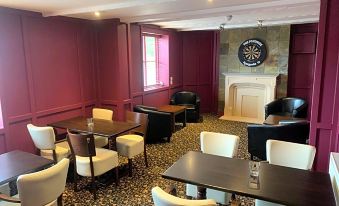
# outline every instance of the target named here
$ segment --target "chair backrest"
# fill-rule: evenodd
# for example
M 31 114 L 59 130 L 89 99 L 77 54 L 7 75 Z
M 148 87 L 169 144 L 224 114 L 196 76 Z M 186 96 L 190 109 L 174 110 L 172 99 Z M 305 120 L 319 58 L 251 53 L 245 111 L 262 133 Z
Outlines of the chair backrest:
M 69 160 L 65 158 L 59 162 L 55 165 L 47 169 L 38 172 L 22 175 L 18 177 L 17 182 L 17 186 L 21 203 L 22 206 L 29 206 L 46 205 L 54 201 L 64 192 L 65 188 L 67 175 L 69 164 Z
M 247 126 L 248 134 L 248 150 L 251 155 L 255 156 L 263 160 L 267 159 L 266 155 L 267 153 L 266 146 L 266 142 L 268 139 L 272 139 L 284 141 L 297 143 L 304 144 L 309 137 L 309 133 L 310 127 L 309 122 L 305 121 L 301 122 L 288 124 L 272 125 L 263 125 L 265 124 L 259 125 L 251 124 Z
M 303 105 L 304 104 L 306 104 L 306 101 L 302 99 L 293 97 L 285 97 L 287 98 L 283 98 L 281 99 L 282 105 L 282 112 L 290 112 L 292 113 L 294 109 L 295 109 Z
M 148 114 L 135 112 L 127 111 L 126 112 L 126 121 L 129 122 L 134 123 L 138 123 L 142 125 L 132 131 L 140 134 L 144 136 L 146 135 L 148 126 Z
M 193 92 L 185 91 L 179 91 L 181 92 L 177 92 L 174 94 L 173 95 L 175 103 L 176 104 L 190 104 L 194 105 L 196 104 L 197 94 Z
M 202 152 L 205 153 L 222 156 L 231 158 L 237 155 L 237 152 L 240 138 L 238 136 L 226 134 L 211 132 L 207 132 L 203 131 L 205 132 L 201 132 L 200 136 L 201 148 Z
M 95 144 L 94 140 L 94 136 L 91 134 L 79 133 L 72 131 L 68 131 L 67 140 L 70 146 L 71 152 L 73 156 L 77 156 L 88 157 L 96 156 Z
M 312 167 L 316 151 L 316 149 L 314 146 L 302 144 L 288 142 L 275 140 L 267 140 L 266 147 L 267 155 L 267 159 L 270 164 L 278 165 L 288 167 L 306 170 L 310 170 Z
M 108 109 L 97 108 L 93 108 L 92 112 L 93 118 L 98 119 L 108 120 L 112 120 L 113 116 L 113 111 Z
M 55 136 L 54 129 L 51 127 L 41 127 L 35 126 L 32 124 L 28 124 L 27 127 L 28 130 L 35 146 L 36 147 L 41 150 L 53 150 L 56 148 L 55 143 Z
M 194 206 L 215 206 L 217 205 L 215 201 L 210 199 L 204 200 L 188 200 L 177 197 L 169 194 L 164 191 L 159 187 L 155 187 L 153 188 L 152 189 L 152 195 L 155 206 L 185 206 L 189 205 Z

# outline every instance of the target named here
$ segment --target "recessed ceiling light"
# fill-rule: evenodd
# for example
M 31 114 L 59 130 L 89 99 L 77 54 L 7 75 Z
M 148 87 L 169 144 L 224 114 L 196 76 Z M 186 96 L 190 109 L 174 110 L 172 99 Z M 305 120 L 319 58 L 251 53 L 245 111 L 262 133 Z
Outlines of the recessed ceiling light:
M 97 11 L 95 12 L 94 13 L 96 17 L 100 17 L 100 12 Z
M 214 1 L 212 0 L 208 0 L 209 3 L 212 3 Z

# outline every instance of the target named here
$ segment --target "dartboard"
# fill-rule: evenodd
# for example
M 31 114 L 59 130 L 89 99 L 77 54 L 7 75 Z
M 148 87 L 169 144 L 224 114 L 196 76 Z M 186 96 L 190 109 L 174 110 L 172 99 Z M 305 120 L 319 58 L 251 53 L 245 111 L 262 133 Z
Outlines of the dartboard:
M 240 62 L 244 65 L 250 67 L 254 67 L 259 65 L 265 60 L 266 56 L 266 48 L 264 43 L 257 39 L 248 39 L 241 44 L 239 48 L 238 55 Z

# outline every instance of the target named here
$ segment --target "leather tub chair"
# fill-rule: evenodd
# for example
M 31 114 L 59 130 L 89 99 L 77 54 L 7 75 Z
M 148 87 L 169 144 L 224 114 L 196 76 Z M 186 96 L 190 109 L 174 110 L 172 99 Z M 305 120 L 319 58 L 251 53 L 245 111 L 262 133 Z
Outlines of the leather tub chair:
M 198 95 L 196 93 L 188 91 L 179 91 L 181 92 L 177 92 L 172 95 L 170 102 L 171 105 L 175 105 L 186 106 L 186 116 L 187 122 L 198 122 L 200 117 L 200 99 Z
M 265 106 L 265 119 L 271 114 L 273 114 L 285 116 L 290 116 L 300 118 L 305 118 L 307 117 L 307 113 L 308 105 L 306 101 L 302 99 L 298 98 L 290 97 L 285 97 L 287 98 L 282 98 L 275 100 L 271 102 Z
M 278 140 L 297 143 L 305 144 L 309 137 L 310 126 L 308 121 L 298 122 L 289 124 L 269 125 L 247 125 L 248 135 L 248 151 L 251 155 L 252 160 L 254 156 L 262 160 L 266 160 L 266 143 L 268 139 Z
M 157 111 L 156 107 L 152 107 L 141 105 L 136 105 L 133 110 L 136 112 L 148 114 L 148 121 L 149 119 L 148 125 L 147 132 L 145 140 L 146 140 L 146 143 L 154 143 L 163 141 L 165 139 L 169 142 L 172 135 L 171 122 L 171 114 L 169 113 Z

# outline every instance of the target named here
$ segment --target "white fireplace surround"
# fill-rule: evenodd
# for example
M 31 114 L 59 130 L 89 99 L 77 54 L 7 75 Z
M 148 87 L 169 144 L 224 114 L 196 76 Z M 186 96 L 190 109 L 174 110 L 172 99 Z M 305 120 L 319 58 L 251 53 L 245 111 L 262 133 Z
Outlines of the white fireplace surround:
M 225 101 L 224 114 L 220 119 L 228 120 L 245 122 L 254 123 L 262 123 L 264 120 L 264 106 L 275 99 L 276 92 L 276 87 L 277 75 L 244 74 L 240 74 L 222 73 L 225 77 Z

